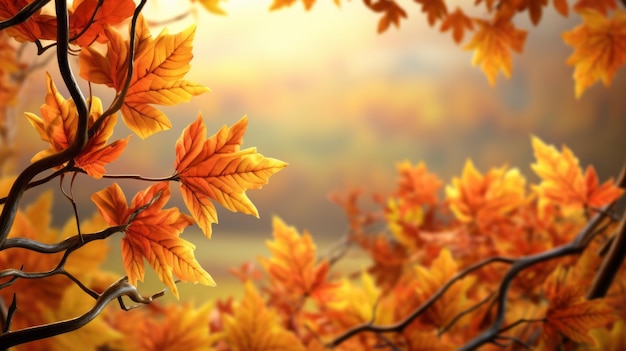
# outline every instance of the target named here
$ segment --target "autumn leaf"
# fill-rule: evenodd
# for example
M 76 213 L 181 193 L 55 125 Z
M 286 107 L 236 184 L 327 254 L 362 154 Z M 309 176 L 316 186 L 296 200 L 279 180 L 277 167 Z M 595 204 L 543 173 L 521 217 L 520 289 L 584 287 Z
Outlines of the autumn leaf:
M 572 272 L 559 267 L 546 282 L 546 296 L 550 303 L 546 313 L 544 327 L 544 341 L 549 345 L 555 343 L 560 334 L 577 343 L 595 344 L 594 340 L 589 333 L 592 329 L 604 326 L 616 319 L 614 308 L 610 306 L 602 299 L 586 300 L 584 296 L 585 291 L 584 286 L 570 283 Z
M 41 107 L 41 118 L 32 113 L 26 112 L 25 115 L 39 134 L 42 140 L 50 143 L 52 147 L 36 154 L 30 161 L 34 162 L 38 160 L 65 150 L 71 145 L 76 137 L 76 127 L 78 123 L 78 113 L 73 99 L 66 100 L 59 92 L 49 74 L 46 74 L 47 89 L 46 102 Z M 101 178 L 105 171 L 104 165 L 117 159 L 128 143 L 128 137 L 107 145 L 107 139 L 112 136 L 118 115 L 112 115 L 107 118 L 93 136 L 89 138 L 86 146 L 74 160 L 75 166 L 81 169 L 94 178 Z M 93 97 L 88 102 L 91 109 L 89 114 L 88 127 L 92 126 L 100 117 L 103 113 L 102 104 L 99 98 Z
M 575 67 L 573 76 L 576 83 L 575 89 L 576 97 L 580 97 L 585 90 L 599 80 L 603 82 L 605 86 L 609 86 L 618 69 L 626 63 L 626 11 L 616 10 L 611 18 L 607 18 L 600 12 L 593 10 L 580 11 L 584 23 L 570 31 L 563 33 L 562 37 L 566 43 L 574 48 L 574 53 L 567 59 L 567 64 Z
M 209 274 L 199 265 L 194 256 L 195 245 L 179 237 L 184 228 L 193 223 L 192 219 L 175 208 L 163 209 L 170 196 L 169 186 L 167 182 L 162 182 L 151 186 L 143 191 L 136 194 L 129 207 L 121 189 L 116 183 L 92 195 L 92 200 L 107 223 L 114 226 L 125 226 L 122 247 L 123 264 L 130 283 L 136 285 L 138 280 L 143 281 L 144 277 L 144 257 L 153 268 L 162 282 L 171 289 L 174 296 L 178 299 L 178 291 L 174 282 L 173 275 L 182 281 L 186 281 L 211 286 L 216 285 Z
M 526 0 L 525 5 L 529 11 L 529 15 L 533 24 L 536 25 L 539 23 L 542 17 L 543 7 L 548 5 L 548 0 Z
M 216 338 L 214 335 L 210 335 L 208 326 L 212 304 L 207 303 L 199 307 L 195 307 L 188 303 L 182 305 L 171 304 L 164 307 L 162 311 L 162 315 L 155 318 L 146 317 L 141 323 L 145 324 L 141 329 L 138 338 L 140 345 L 140 350 L 145 351 L 172 351 L 181 350 L 196 351 L 207 350 L 207 346 L 212 344 Z
M 192 47 L 196 26 L 191 26 L 176 35 L 171 35 L 165 30 L 153 39 L 145 22 L 142 18 L 138 23 L 137 30 L 138 43 L 134 60 L 134 69 L 129 88 L 121 108 L 122 116 L 127 126 L 143 139 L 154 133 L 171 127 L 170 121 L 163 112 L 151 106 L 152 104 L 165 105 L 175 105 L 189 101 L 192 97 L 210 91 L 207 87 L 183 79 L 190 67 L 189 63 L 192 58 Z M 128 67 L 129 41 L 124 39 L 116 30 L 107 25 L 103 30 L 108 39 L 106 56 L 101 54 L 96 48 L 91 47 L 83 48 L 79 56 L 80 76 L 85 79 L 98 84 L 104 84 L 115 89 L 118 94 L 123 91 Z
M 55 351 L 66 351 L 97 350 L 101 347 L 107 344 L 116 342 L 124 336 L 115 330 L 104 321 L 103 315 L 99 315 L 94 319 L 80 328 L 71 332 L 58 335 L 50 339 L 50 350 Z M 95 300 L 76 285 L 71 285 L 64 291 L 59 308 L 52 308 L 43 304 L 41 307 L 43 318 L 49 323 L 75 318 L 81 316 L 91 308 Z
M 563 145 L 561 153 L 553 145 L 547 145 L 537 137 L 532 137 L 532 144 L 536 160 L 531 166 L 533 170 L 541 179 L 540 185 L 533 187 L 542 197 L 549 200 L 562 205 L 574 205 L 590 207 L 601 207 L 617 199 L 623 194 L 623 190 L 613 184 L 614 180 L 610 179 L 600 185 L 594 168 L 590 165 L 584 175 L 579 165 L 579 161 L 570 149 Z
M 445 2 L 441 0 L 414 0 L 416 3 L 421 4 L 421 11 L 427 14 L 428 18 L 428 22 L 430 26 L 433 26 L 437 20 L 443 19 L 447 14 L 447 8 Z
M 484 226 L 506 217 L 508 213 L 514 210 L 525 201 L 525 179 L 516 168 L 507 170 L 505 167 L 492 169 L 484 175 L 479 172 L 469 159 L 465 164 L 461 178 L 452 179 L 452 184 L 446 187 L 446 195 L 455 217 L 461 221 L 467 223 L 474 221 Z
M 245 284 L 245 295 L 239 305 L 235 307 L 233 316 L 224 315 L 225 335 L 225 340 L 233 351 L 304 351 L 305 349 L 299 339 L 290 331 L 285 329 L 277 316 L 276 312 L 267 308 L 263 300 L 254 286 L 250 281 Z
M 573 7 L 576 12 L 583 12 L 589 10 L 594 10 L 606 16 L 609 11 L 617 9 L 617 4 L 616 0 L 578 0 Z
M 218 221 L 215 207 L 212 200 L 230 210 L 252 215 L 258 217 L 258 211 L 246 195 L 246 189 L 258 189 L 265 185 L 271 176 L 286 166 L 284 162 L 274 159 L 265 157 L 261 154 L 256 152 L 256 148 L 240 149 L 247 126 L 247 119 L 246 115 L 230 127 L 223 126 L 217 133 L 206 139 L 206 127 L 200 113 L 195 122 L 191 123 L 183 132 L 176 144 L 175 179 L 181 182 L 181 190 L 184 202 L 206 237 L 211 238 L 211 224 Z
M 389 25 L 393 24 L 397 27 L 399 27 L 401 19 L 407 17 L 406 11 L 399 5 L 393 0 L 379 0 L 373 3 L 372 0 L 365 0 L 363 3 L 373 11 L 377 13 L 382 13 L 383 15 L 380 19 L 378 24 L 377 33 L 383 33 L 388 29 Z
M 424 162 L 421 162 L 414 167 L 407 161 L 395 165 L 399 176 L 397 188 L 394 195 L 400 197 L 408 203 L 414 206 L 427 205 L 433 206 L 438 203 L 437 194 L 443 184 L 441 180 L 436 175 L 429 172 Z
M 329 266 L 328 261 L 324 260 L 317 262 L 315 245 L 310 235 L 306 232 L 300 235 L 294 227 L 287 226 L 280 218 L 273 217 L 273 232 L 274 240 L 265 242 L 273 256 L 266 258 L 262 258 L 261 262 L 273 281 L 281 285 L 290 296 L 311 296 L 319 300 L 323 301 L 330 290 L 334 289 L 337 285 L 327 281 Z
M 56 19 L 54 16 L 43 14 L 41 10 L 37 10 L 27 19 L 21 23 L 6 28 L 6 33 L 19 42 L 34 42 L 38 40 L 56 40 Z M 26 0 L 5 0 L 0 2 L 0 20 L 6 20 L 12 18 L 32 1 Z
M 474 276 L 470 276 L 462 279 L 454 284 L 442 295 L 435 302 L 426 312 L 424 318 L 429 322 L 440 328 L 445 326 L 468 306 L 467 292 L 472 286 L 476 280 Z M 448 248 L 442 248 L 438 256 L 429 267 L 419 266 L 415 267 L 416 278 L 419 283 L 416 292 L 418 299 L 423 302 L 430 298 L 439 289 L 451 279 L 457 272 L 457 264 Z
M 473 65 L 480 64 L 492 87 L 495 83 L 495 79 L 499 71 L 502 71 L 507 78 L 510 77 L 512 69 L 512 62 L 510 49 L 520 53 L 522 52 L 527 32 L 516 28 L 510 20 L 509 16 L 500 16 L 496 15 L 493 21 L 488 21 L 480 19 L 475 19 L 478 29 L 471 41 L 464 48 L 467 50 L 474 50 Z
M 445 32 L 452 29 L 452 33 L 454 41 L 458 44 L 462 41 L 464 36 L 465 30 L 473 30 L 474 26 L 473 25 L 472 19 L 465 15 L 461 9 L 457 7 L 454 12 L 448 14 L 443 20 L 440 29 L 441 32 Z
M 72 41 L 81 47 L 85 47 L 96 41 L 104 43 L 108 40 L 108 36 L 101 35 L 105 25 L 116 25 L 128 18 L 132 16 L 135 9 L 135 3 L 131 0 L 106 1 L 90 0 L 82 0 L 78 1 L 73 1 L 70 13 L 69 25 L 70 29 L 70 38 L 76 38 Z
M 280 9 L 284 7 L 288 7 L 293 5 L 296 1 L 297 0 L 274 0 L 271 6 L 270 7 L 270 11 L 272 11 Z
M 567 17 L 569 13 L 569 7 L 567 1 L 568 0 L 553 0 L 553 3 L 554 7 L 557 11 L 557 12 L 563 16 Z

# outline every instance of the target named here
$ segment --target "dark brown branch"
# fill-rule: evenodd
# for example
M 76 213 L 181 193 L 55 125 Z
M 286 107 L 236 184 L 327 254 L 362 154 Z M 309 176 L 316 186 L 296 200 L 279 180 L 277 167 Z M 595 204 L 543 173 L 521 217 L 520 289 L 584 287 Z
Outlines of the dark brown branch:
M 13 224 L 20 200 L 24 192 L 28 187 L 33 178 L 45 170 L 64 164 L 80 154 L 87 142 L 88 111 L 85 99 L 77 84 L 71 69 L 67 53 L 69 46 L 69 27 L 67 1 L 56 1 L 55 6 L 57 21 L 57 59 L 62 78 L 76 106 L 78 118 L 75 138 L 70 146 L 63 151 L 34 162 L 23 170 L 17 177 L 10 190 L 0 216 L 0 247 L 3 245 Z
M 376 325 L 369 323 L 360 325 L 348 330 L 327 344 L 327 347 L 332 348 L 336 347 L 345 341 L 360 333 L 367 332 L 381 333 L 390 332 L 401 332 L 438 300 L 455 282 L 465 277 L 474 271 L 492 263 L 500 263 L 513 264 L 517 261 L 515 259 L 500 257 L 492 257 L 470 266 L 458 273 L 437 290 L 430 298 L 403 320 L 395 324 L 387 325 Z
M 126 296 L 136 303 L 143 304 L 150 304 L 154 299 L 163 295 L 163 292 L 147 297 L 143 297 L 138 293 L 137 288 L 130 284 L 127 278 L 123 277 L 106 289 L 97 299 L 93 307 L 83 315 L 70 319 L 44 325 L 32 327 L 6 333 L 0 335 L 0 348 L 7 348 L 21 344 L 62 334 L 78 329 L 84 326 L 100 314 L 107 304 L 113 300 Z
M 614 279 L 626 256 L 626 213 L 622 219 L 609 249 L 590 288 L 587 293 L 587 299 L 593 299 L 602 297 L 606 295 Z M 625 163 L 617 183 L 622 189 L 626 189 L 626 163 Z
M 0 21 L 0 30 L 6 29 L 6 28 L 20 24 L 26 21 L 38 11 L 51 1 L 49 0 L 38 0 L 30 3 L 23 8 L 12 17 L 6 20 Z

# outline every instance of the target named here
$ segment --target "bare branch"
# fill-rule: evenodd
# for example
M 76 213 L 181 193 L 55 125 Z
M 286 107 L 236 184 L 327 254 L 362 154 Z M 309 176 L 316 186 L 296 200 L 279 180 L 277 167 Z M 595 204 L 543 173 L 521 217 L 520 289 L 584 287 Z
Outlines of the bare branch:
M 107 288 L 97 299 L 93 307 L 83 315 L 70 319 L 52 323 L 4 333 L 0 337 L 0 348 L 7 348 L 28 342 L 42 339 L 57 335 L 63 334 L 80 328 L 84 326 L 100 314 L 107 304 L 113 300 L 126 296 L 136 303 L 143 304 L 149 304 L 155 299 L 163 295 L 163 291 L 148 297 L 141 296 L 135 287 L 129 283 L 127 277 L 123 277 Z

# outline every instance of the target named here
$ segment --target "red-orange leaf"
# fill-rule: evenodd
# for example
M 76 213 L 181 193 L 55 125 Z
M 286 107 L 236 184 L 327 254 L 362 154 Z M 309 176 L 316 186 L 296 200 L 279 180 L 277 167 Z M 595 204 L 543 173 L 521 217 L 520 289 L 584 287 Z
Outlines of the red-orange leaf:
M 42 119 L 33 113 L 25 113 L 29 121 L 35 128 L 43 140 L 52 144 L 49 149 L 39 152 L 32 158 L 33 162 L 50 155 L 55 154 L 68 148 L 76 137 L 76 128 L 78 121 L 78 114 L 73 99 L 66 100 L 58 91 L 49 74 L 46 75 L 47 85 L 46 103 L 41 106 Z M 128 142 L 128 138 L 116 141 L 107 145 L 107 140 L 112 134 L 118 115 L 112 115 L 107 118 L 100 128 L 89 140 L 86 147 L 74 160 L 76 167 L 83 169 L 86 173 L 95 178 L 101 178 L 105 172 L 104 165 L 113 161 L 121 154 Z M 101 102 L 99 98 L 95 97 L 89 101 L 91 108 L 88 124 L 89 128 L 99 119 L 103 111 Z
M 581 12 L 583 23 L 572 30 L 563 34 L 563 40 L 568 44 L 574 47 L 574 53 L 567 59 L 567 64 L 575 66 L 574 77 L 576 83 L 575 92 L 577 97 L 581 96 L 584 90 L 599 80 L 603 82 L 605 86 L 609 86 L 618 69 L 626 63 L 626 12 L 619 10 L 614 11 L 612 18 L 607 18 L 600 12 L 593 10 L 586 10 Z
M 421 11 L 427 14 L 428 18 L 428 22 L 430 26 L 433 26 L 437 20 L 443 19 L 448 13 L 446 5 L 444 1 L 440 0 L 413 0 L 421 5 Z
M 515 27 L 508 16 L 496 16 L 493 21 L 488 21 L 477 19 L 475 21 L 479 28 L 470 43 L 464 48 L 468 50 L 474 50 L 473 63 L 475 65 L 480 64 L 491 85 L 495 85 L 495 79 L 499 70 L 503 72 L 506 77 L 510 77 L 512 68 L 511 50 L 521 53 L 523 48 L 527 32 L 516 28 Z
M 452 33 L 454 41 L 458 44 L 463 40 L 465 30 L 473 30 L 473 23 L 471 19 L 465 15 L 461 9 L 457 7 L 454 12 L 447 15 L 444 19 L 441 25 L 440 31 L 445 32 L 452 28 Z
M 96 40 L 102 43 L 107 41 L 108 37 L 101 35 L 105 25 L 116 25 L 133 15 L 135 7 L 135 3 L 131 0 L 103 1 L 99 7 L 99 0 L 75 0 L 72 4 L 72 9 L 70 15 L 70 38 L 77 38 L 73 41 L 80 46 L 86 47 Z
M 192 26 L 177 34 L 171 35 L 164 31 L 155 38 L 152 37 L 145 22 L 140 20 L 137 31 L 138 43 L 134 61 L 135 69 L 121 110 L 122 116 L 127 126 L 143 139 L 156 132 L 171 128 L 171 123 L 165 114 L 151 105 L 173 105 L 189 101 L 192 97 L 210 90 L 206 87 L 183 79 L 190 67 L 189 63 L 192 57 L 192 45 L 196 26 Z M 122 91 L 125 83 L 128 64 L 129 41 L 123 39 L 121 35 L 110 26 L 105 26 L 103 33 L 109 38 L 106 57 L 92 47 L 83 48 L 79 56 L 80 76 L 94 83 L 103 84 L 114 88 L 118 93 Z
M 184 202 L 206 237 L 211 238 L 211 223 L 217 223 L 217 213 L 212 201 L 216 201 L 227 209 L 253 215 L 258 217 L 258 212 L 256 208 L 246 195 L 246 189 L 258 189 L 265 185 L 271 176 L 286 166 L 284 162 L 274 159 L 265 157 L 261 154 L 256 152 L 256 148 L 239 149 L 248 123 L 246 115 L 230 128 L 225 126 L 207 140 L 206 135 L 206 128 L 200 114 L 197 119 L 185 129 L 176 144 L 175 177 L 181 184 L 181 190 Z
M 92 200 L 97 206 L 99 211 L 108 223 L 115 226 L 121 225 L 126 226 L 124 230 L 125 236 L 122 240 L 122 253 L 125 270 L 131 284 L 136 284 L 138 280 L 143 281 L 144 275 L 144 265 L 144 257 L 156 272 L 160 280 L 170 288 L 178 299 L 178 291 L 174 282 L 173 274 L 181 280 L 212 286 L 216 285 L 210 275 L 199 265 L 194 256 L 195 245 L 179 237 L 184 228 L 193 223 L 192 219 L 175 208 L 163 209 L 170 196 L 169 185 L 166 181 L 149 187 L 135 196 L 129 207 L 123 193 L 118 185 L 114 184 L 92 195 Z
M 7 34 L 20 42 L 42 40 L 56 40 L 56 18 L 53 16 L 42 14 L 40 9 L 23 22 L 6 28 Z M 5 20 L 13 17 L 21 10 L 33 1 L 27 0 L 0 0 L 0 20 Z

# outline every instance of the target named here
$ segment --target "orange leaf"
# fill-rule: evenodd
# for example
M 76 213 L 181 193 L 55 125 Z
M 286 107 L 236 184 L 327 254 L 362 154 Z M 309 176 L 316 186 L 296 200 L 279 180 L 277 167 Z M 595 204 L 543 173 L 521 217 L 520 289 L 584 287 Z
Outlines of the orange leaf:
M 279 284 L 293 297 L 312 296 L 323 300 L 323 295 L 328 289 L 332 289 L 334 285 L 327 282 L 327 275 L 329 266 L 326 260 L 317 263 L 316 248 L 310 235 L 306 231 L 302 236 L 292 227 L 287 226 L 284 222 L 277 217 L 273 217 L 273 232 L 274 240 L 265 242 L 272 254 L 271 258 L 262 259 L 261 262 L 272 279 Z
M 404 161 L 396 166 L 399 174 L 398 186 L 395 195 L 401 197 L 410 204 L 414 206 L 429 205 L 433 206 L 438 203 L 437 194 L 443 183 L 437 176 L 429 172 L 424 162 L 420 162 L 417 166 L 413 167 L 408 161 Z
M 569 9 L 568 4 L 566 0 L 554 0 L 553 3 L 554 6 L 557 11 L 558 12 L 562 15 L 566 17 L 567 17 L 569 13 Z
M 495 79 L 500 69 L 507 78 L 510 77 L 512 68 L 512 61 L 510 53 L 511 49 L 519 53 L 522 52 L 527 32 L 516 28 L 507 16 L 496 16 L 493 21 L 487 21 L 479 19 L 474 19 L 479 28 L 470 42 L 465 48 L 467 50 L 474 50 L 473 65 L 481 64 L 482 69 L 486 75 L 491 85 L 495 85 Z
M 135 3 L 131 0 L 106 1 L 102 2 L 101 6 L 98 6 L 99 0 L 81 0 L 72 2 L 72 8 L 70 14 L 70 38 L 77 38 L 73 41 L 80 46 L 84 47 L 89 45 L 96 40 L 101 43 L 105 43 L 109 38 L 101 34 L 105 25 L 115 25 L 132 16 L 135 8 Z
M 440 20 L 446 17 L 448 12 L 445 2 L 441 0 L 415 0 L 416 3 L 421 4 L 421 11 L 427 13 L 428 19 L 429 26 L 433 26 L 437 20 Z
M 211 200 L 215 201 L 231 211 L 237 211 L 258 217 L 258 211 L 244 192 L 249 189 L 259 189 L 268 182 L 269 177 L 286 166 L 284 162 L 274 159 L 265 157 L 253 148 L 240 150 L 247 124 L 246 115 L 231 127 L 224 126 L 216 134 L 206 139 L 206 128 L 200 113 L 197 119 L 185 129 L 176 144 L 175 179 L 180 180 L 183 199 L 187 207 L 207 238 L 211 238 L 211 223 L 217 223 L 217 215 L 216 210 Z
M 547 145 L 537 137 L 532 137 L 532 144 L 537 162 L 531 165 L 532 169 L 541 179 L 541 183 L 533 188 L 543 197 L 563 205 L 572 205 L 601 207 L 617 199 L 623 194 L 623 190 L 613 184 L 611 179 L 600 185 L 594 168 L 589 166 L 584 176 L 579 165 L 579 161 L 568 147 L 563 146 L 561 153 L 552 145 Z
M 233 351 L 304 351 L 305 349 L 300 341 L 295 334 L 283 327 L 274 310 L 267 309 L 263 300 L 252 283 L 248 282 L 245 285 L 245 294 L 242 301 L 234 310 L 233 316 L 225 315 L 224 317 L 225 331 L 224 335 L 227 343 Z
M 56 18 L 53 16 L 42 14 L 40 9 L 23 22 L 6 28 L 7 34 L 19 42 L 23 42 L 27 41 L 34 42 L 37 40 L 56 40 Z M 0 2 L 0 20 L 5 20 L 13 17 L 21 10 L 32 2 L 28 0 L 4 0 Z
M 164 30 L 156 38 L 152 37 L 145 22 L 140 20 L 136 34 L 139 39 L 134 60 L 135 67 L 127 94 L 121 109 L 122 116 L 127 126 L 143 139 L 156 132 L 171 128 L 171 123 L 164 113 L 151 106 L 151 104 L 174 105 L 189 101 L 192 97 L 209 91 L 207 87 L 182 79 L 190 68 L 189 63 L 192 57 L 192 44 L 195 33 L 194 25 L 177 34 L 171 35 Z M 118 92 L 122 91 L 126 78 L 128 62 L 129 41 L 123 39 L 119 33 L 110 26 L 105 26 L 104 33 L 109 40 L 105 57 L 93 47 L 83 48 L 79 56 L 80 72 L 81 77 L 94 83 L 105 84 Z
M 365 0 L 365 5 L 373 11 L 377 13 L 383 13 L 383 17 L 379 20 L 377 32 L 382 33 L 387 30 L 390 24 L 393 24 L 399 28 L 400 20 L 407 17 L 405 10 L 393 0 L 379 0 L 373 4 L 371 0 Z
M 608 11 L 617 9 L 617 4 L 616 0 L 578 0 L 574 5 L 574 10 L 577 12 L 583 12 L 587 10 L 595 10 L 601 13 L 606 16 Z
M 458 220 L 468 223 L 474 221 L 486 225 L 503 218 L 510 212 L 518 207 L 524 202 L 525 196 L 524 192 L 525 180 L 516 168 L 508 170 L 504 168 L 492 169 L 483 176 L 475 167 L 469 159 L 465 165 L 461 178 L 453 178 L 452 185 L 446 186 L 446 195 L 451 209 Z
M 543 7 L 547 5 L 548 1 L 549 0 L 525 0 L 527 8 L 528 6 L 529 15 L 533 24 L 537 25 L 541 19 L 542 15 Z
M 92 195 L 92 200 L 106 221 L 111 225 L 117 226 L 121 225 L 126 226 L 124 230 L 125 236 L 122 240 L 122 249 L 123 261 L 130 283 L 136 285 L 137 280 L 144 281 L 144 257 L 156 272 L 160 280 L 170 288 L 178 299 L 178 291 L 174 282 L 173 275 L 182 280 L 214 287 L 214 282 L 210 275 L 199 265 L 194 256 L 195 245 L 179 237 L 184 228 L 194 222 L 189 216 L 179 212 L 177 208 L 162 209 L 170 196 L 169 186 L 167 182 L 162 182 L 154 185 L 139 193 L 134 197 L 129 208 L 122 190 L 116 183 Z
M 563 40 L 568 44 L 574 47 L 574 53 L 567 59 L 567 64 L 575 66 L 574 77 L 576 84 L 575 91 L 576 97 L 580 97 L 585 90 L 599 80 L 603 82 L 605 86 L 609 86 L 618 69 L 626 63 L 626 12 L 619 10 L 615 11 L 612 18 L 607 18 L 600 12 L 593 10 L 585 10 L 580 13 L 583 19 L 583 23 L 572 30 L 563 34 Z
M 76 137 L 76 126 L 78 122 L 78 115 L 74 101 L 65 99 L 58 91 L 49 74 L 46 74 L 47 88 L 46 103 L 41 106 L 42 119 L 34 114 L 26 112 L 25 115 L 44 141 L 50 142 L 51 146 L 48 150 L 41 151 L 32 158 L 33 162 L 48 156 L 62 151 L 68 148 Z M 118 115 L 112 115 L 107 118 L 100 128 L 88 141 L 87 145 L 74 160 L 76 167 L 80 168 L 94 178 L 101 178 L 105 172 L 104 165 L 117 159 L 127 145 L 128 138 L 122 139 L 106 145 L 108 139 L 112 134 Z M 88 102 L 91 108 L 88 124 L 89 128 L 99 119 L 103 111 L 101 102 L 99 98 L 95 97 Z
M 426 320 L 438 327 L 444 327 L 468 306 L 468 301 L 466 296 L 468 289 L 472 286 L 476 279 L 472 276 L 461 279 L 453 285 L 426 311 L 425 316 Z M 431 297 L 438 289 L 450 280 L 457 272 L 457 264 L 448 248 L 443 248 L 440 252 L 438 257 L 433 261 L 430 267 L 416 266 L 415 269 L 419 284 L 416 290 L 416 294 L 420 301 L 425 301 Z
M 550 303 L 545 319 L 544 329 L 546 336 L 545 341 L 554 343 L 554 335 L 562 335 L 578 343 L 596 344 L 594 340 L 589 334 L 589 330 L 599 327 L 604 326 L 616 319 L 613 307 L 609 306 L 604 299 L 585 300 L 584 296 L 585 288 L 570 282 L 572 271 L 566 271 L 561 268 L 556 270 L 546 283 L 546 295 Z
M 473 30 L 473 23 L 471 19 L 465 15 L 461 9 L 457 7 L 454 12 L 447 15 L 444 19 L 441 25 L 440 31 L 445 32 L 452 28 L 453 39 L 458 45 L 463 39 L 464 33 L 466 29 Z

